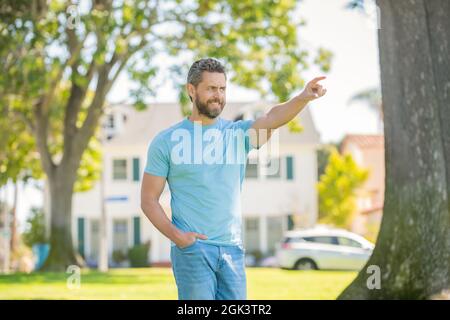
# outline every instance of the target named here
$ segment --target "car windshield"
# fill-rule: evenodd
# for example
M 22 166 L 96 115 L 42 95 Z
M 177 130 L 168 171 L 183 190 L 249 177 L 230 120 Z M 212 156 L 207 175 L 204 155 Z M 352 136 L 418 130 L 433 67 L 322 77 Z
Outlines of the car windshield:
M 358 248 L 362 248 L 362 244 L 352 239 L 345 237 L 339 237 L 338 240 L 339 240 L 339 244 L 343 246 L 348 246 Z

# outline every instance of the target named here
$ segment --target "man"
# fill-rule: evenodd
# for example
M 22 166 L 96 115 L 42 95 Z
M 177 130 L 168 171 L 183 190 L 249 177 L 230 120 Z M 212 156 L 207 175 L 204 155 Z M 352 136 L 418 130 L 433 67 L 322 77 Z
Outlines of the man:
M 193 104 L 192 114 L 173 126 L 160 132 L 152 141 L 149 147 L 146 167 L 142 183 L 141 198 L 141 206 L 144 213 L 158 230 L 171 240 L 171 261 L 178 292 L 178 299 L 195 299 L 242 300 L 246 299 L 246 282 L 244 252 L 241 235 L 241 220 L 240 193 L 245 171 L 245 160 L 251 148 L 258 148 L 270 138 L 273 129 L 277 129 L 291 120 L 311 101 L 324 95 L 326 91 L 318 82 L 326 77 L 317 77 L 307 84 L 303 92 L 286 102 L 275 106 L 266 114 L 255 120 L 228 121 L 219 117 L 226 103 L 226 76 L 224 68 L 220 62 L 211 58 L 197 60 L 189 70 L 186 88 Z M 171 193 L 172 222 L 169 220 L 159 203 L 159 199 L 167 180 Z M 235 132 L 245 132 L 245 137 Z M 248 134 L 252 129 L 257 134 Z

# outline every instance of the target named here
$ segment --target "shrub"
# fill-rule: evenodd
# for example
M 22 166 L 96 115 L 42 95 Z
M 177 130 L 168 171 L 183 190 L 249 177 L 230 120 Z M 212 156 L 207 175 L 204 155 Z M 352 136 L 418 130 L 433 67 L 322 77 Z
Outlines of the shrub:
M 147 242 L 143 244 L 136 245 L 129 249 L 128 254 L 128 255 L 130 262 L 131 267 L 146 267 L 149 265 L 148 260 L 148 253 L 150 246 L 150 242 Z
M 122 250 L 114 250 L 112 253 L 112 258 L 114 262 L 120 264 L 120 263 L 125 261 L 128 258 L 126 252 L 125 252 Z
M 47 243 L 48 241 L 45 230 L 45 221 L 44 214 L 42 209 L 36 208 L 31 208 L 31 214 L 28 218 L 26 222 L 26 229 L 22 235 L 24 243 L 28 246 L 31 247 L 36 244 L 40 244 Z

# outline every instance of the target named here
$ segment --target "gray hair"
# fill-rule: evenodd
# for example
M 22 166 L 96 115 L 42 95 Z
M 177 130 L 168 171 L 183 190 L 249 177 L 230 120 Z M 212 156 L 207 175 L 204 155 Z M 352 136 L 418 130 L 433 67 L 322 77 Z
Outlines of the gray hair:
M 218 60 L 214 58 L 204 58 L 194 62 L 190 68 L 188 73 L 187 82 L 195 86 L 196 87 L 202 80 L 202 74 L 204 71 L 209 72 L 213 72 L 222 73 L 226 76 L 225 68 L 222 63 Z M 189 97 L 192 102 L 192 99 L 189 95 Z

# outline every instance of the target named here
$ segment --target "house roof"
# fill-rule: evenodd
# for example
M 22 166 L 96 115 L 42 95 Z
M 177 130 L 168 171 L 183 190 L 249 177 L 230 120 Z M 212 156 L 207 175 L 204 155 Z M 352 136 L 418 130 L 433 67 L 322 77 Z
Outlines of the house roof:
M 366 215 L 378 212 L 382 212 L 383 210 L 383 204 L 377 204 L 379 205 L 375 205 L 369 208 L 365 209 L 361 211 L 361 214 L 365 214 Z
M 345 136 L 341 146 L 341 150 L 343 150 L 350 144 L 354 144 L 360 148 L 362 149 L 371 148 L 384 147 L 384 135 L 375 135 L 377 134 L 369 135 L 349 134 Z
M 125 105 L 128 114 L 126 123 L 122 132 L 107 142 L 107 145 L 114 146 L 143 144 L 147 145 L 159 132 L 183 120 L 181 109 L 178 103 L 151 103 L 145 111 L 138 111 L 129 105 Z M 305 108 L 298 116 L 300 123 L 304 127 L 304 131 L 300 134 L 294 134 L 289 132 L 287 126 L 280 127 L 280 140 L 286 143 L 306 143 L 319 144 L 320 137 L 308 108 Z M 251 114 L 258 110 L 267 111 L 274 103 L 259 101 L 255 102 L 235 102 L 227 103 L 220 116 L 225 119 L 233 120 L 242 114 L 246 120 L 252 118 Z M 119 106 L 123 108 L 124 104 Z

